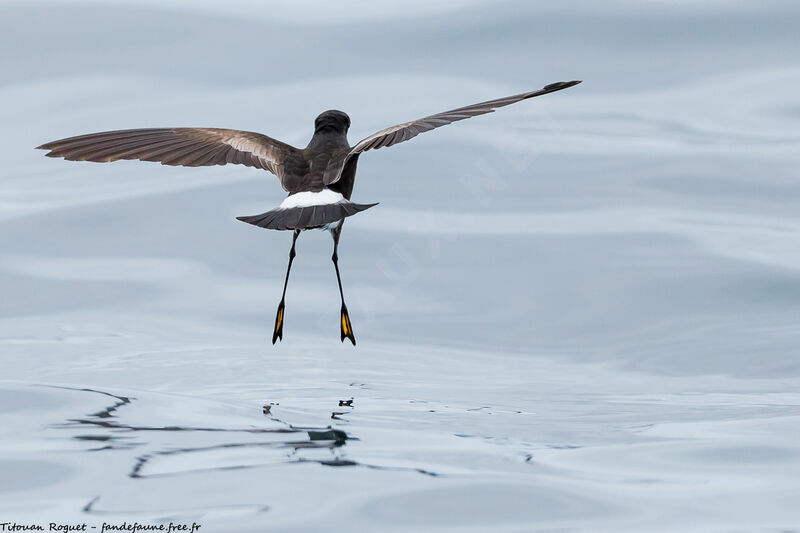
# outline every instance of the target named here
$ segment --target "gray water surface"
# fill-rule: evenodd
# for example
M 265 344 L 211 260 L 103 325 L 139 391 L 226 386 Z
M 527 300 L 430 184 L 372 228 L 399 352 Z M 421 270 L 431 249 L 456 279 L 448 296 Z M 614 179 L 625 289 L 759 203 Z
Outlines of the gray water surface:
M 800 211 L 800 64 L 800 6 L 794 2 L 632 2 L 515 3 L 480 1 L 334 7 L 321 2 L 292 7 L 237 0 L 222 2 L 0 2 L 0 490 L 0 523 L 197 521 L 210 531 L 800 531 Z M 382 203 L 346 221 L 339 253 L 344 289 L 359 346 L 339 344 L 339 301 L 328 234 L 307 231 L 300 237 L 288 293 L 283 343 L 269 343 L 292 237 L 242 224 L 234 216 L 260 213 L 278 205 L 285 195 L 271 174 L 245 167 L 175 168 L 132 161 L 103 165 L 48 159 L 32 148 L 49 140 L 101 130 L 165 126 L 218 126 L 256 131 L 305 147 L 317 113 L 335 107 L 352 116 L 351 143 L 391 124 L 568 79 L 584 79 L 582 85 L 454 125 L 361 158 L 353 201 Z

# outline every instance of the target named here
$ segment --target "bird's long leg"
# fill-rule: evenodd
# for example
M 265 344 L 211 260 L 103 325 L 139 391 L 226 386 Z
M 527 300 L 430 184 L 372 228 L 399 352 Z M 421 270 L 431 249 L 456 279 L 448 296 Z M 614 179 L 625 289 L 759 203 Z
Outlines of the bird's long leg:
M 355 347 L 356 342 L 347 309 L 344 300 L 342 285 L 338 263 L 338 244 L 343 222 L 342 220 L 336 228 L 330 231 L 334 241 L 334 248 L 332 256 L 332 260 L 334 264 L 342 303 L 340 319 L 341 337 L 342 343 L 347 337 Z
M 279 337 L 282 341 L 282 332 L 284 319 L 285 303 L 285 296 L 290 272 L 293 260 L 296 254 L 295 251 L 295 243 L 300 233 L 299 229 L 294 230 L 292 244 L 289 254 L 289 260 L 285 280 L 282 297 L 277 311 L 272 342 L 274 344 Z

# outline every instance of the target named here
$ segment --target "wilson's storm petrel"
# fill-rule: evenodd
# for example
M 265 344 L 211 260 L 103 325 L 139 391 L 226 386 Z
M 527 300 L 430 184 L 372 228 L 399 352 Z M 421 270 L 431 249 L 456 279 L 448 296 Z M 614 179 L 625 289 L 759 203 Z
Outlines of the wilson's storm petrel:
M 390 127 L 367 137 L 351 147 L 346 139 L 351 120 L 346 113 L 336 110 L 325 111 L 316 118 L 314 134 L 306 148 L 300 149 L 258 133 L 219 128 L 158 128 L 111 131 L 78 136 L 47 143 L 37 148 L 48 150 L 47 156 L 79 161 L 108 162 L 125 159 L 160 162 L 165 165 L 198 166 L 240 164 L 270 171 L 278 177 L 282 186 L 289 194 L 279 207 L 259 215 L 236 217 L 243 221 L 263 228 L 294 231 L 282 297 L 277 311 L 272 342 L 282 338 L 286 291 L 297 238 L 303 229 L 325 229 L 330 231 L 334 241 L 333 260 L 342 303 L 340 317 L 341 341 L 347 338 L 355 345 L 355 338 L 344 299 L 338 264 L 338 244 L 344 219 L 377 204 L 359 204 L 350 201 L 353 188 L 358 157 L 363 152 L 396 144 L 411 139 L 419 134 L 453 122 L 492 112 L 497 108 L 580 84 L 580 80 L 550 84 L 539 90 L 466 106 Z

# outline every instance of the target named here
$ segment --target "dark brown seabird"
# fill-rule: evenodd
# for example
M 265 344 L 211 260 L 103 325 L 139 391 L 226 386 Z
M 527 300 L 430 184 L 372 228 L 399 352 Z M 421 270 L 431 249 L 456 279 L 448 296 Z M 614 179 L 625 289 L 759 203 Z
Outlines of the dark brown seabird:
M 232 164 L 240 164 L 270 171 L 278 177 L 282 186 L 289 194 L 279 207 L 260 215 L 236 217 L 243 221 L 266 229 L 293 230 L 293 235 L 282 297 L 277 311 L 272 342 L 282 338 L 286 291 L 297 238 L 302 230 L 323 229 L 330 231 L 334 241 L 333 260 L 342 303 L 340 317 L 341 341 L 347 338 L 355 345 L 355 339 L 344 298 L 338 264 L 338 244 L 344 219 L 377 204 L 361 204 L 350 202 L 358 157 L 363 152 L 400 143 L 432 129 L 475 116 L 492 112 L 497 108 L 577 85 L 580 80 L 550 84 L 541 89 L 459 108 L 390 127 L 373 134 L 351 147 L 347 139 L 350 120 L 346 113 L 336 110 L 325 111 L 316 118 L 314 134 L 306 148 L 299 149 L 261 134 L 237 130 L 212 128 L 160 128 L 111 131 L 72 137 L 43 144 L 37 148 L 48 150 L 47 156 L 79 161 L 108 162 L 124 159 L 135 159 L 189 167 Z

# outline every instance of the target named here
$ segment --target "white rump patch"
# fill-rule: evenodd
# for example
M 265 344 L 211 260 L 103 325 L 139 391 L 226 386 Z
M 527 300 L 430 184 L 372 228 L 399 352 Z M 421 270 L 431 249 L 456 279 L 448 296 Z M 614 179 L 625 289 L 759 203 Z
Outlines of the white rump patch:
M 280 205 L 279 208 L 286 209 L 300 207 L 307 207 L 319 205 L 325 205 L 337 203 L 346 200 L 341 193 L 328 189 L 323 189 L 321 192 L 315 192 L 305 191 L 289 195 Z

